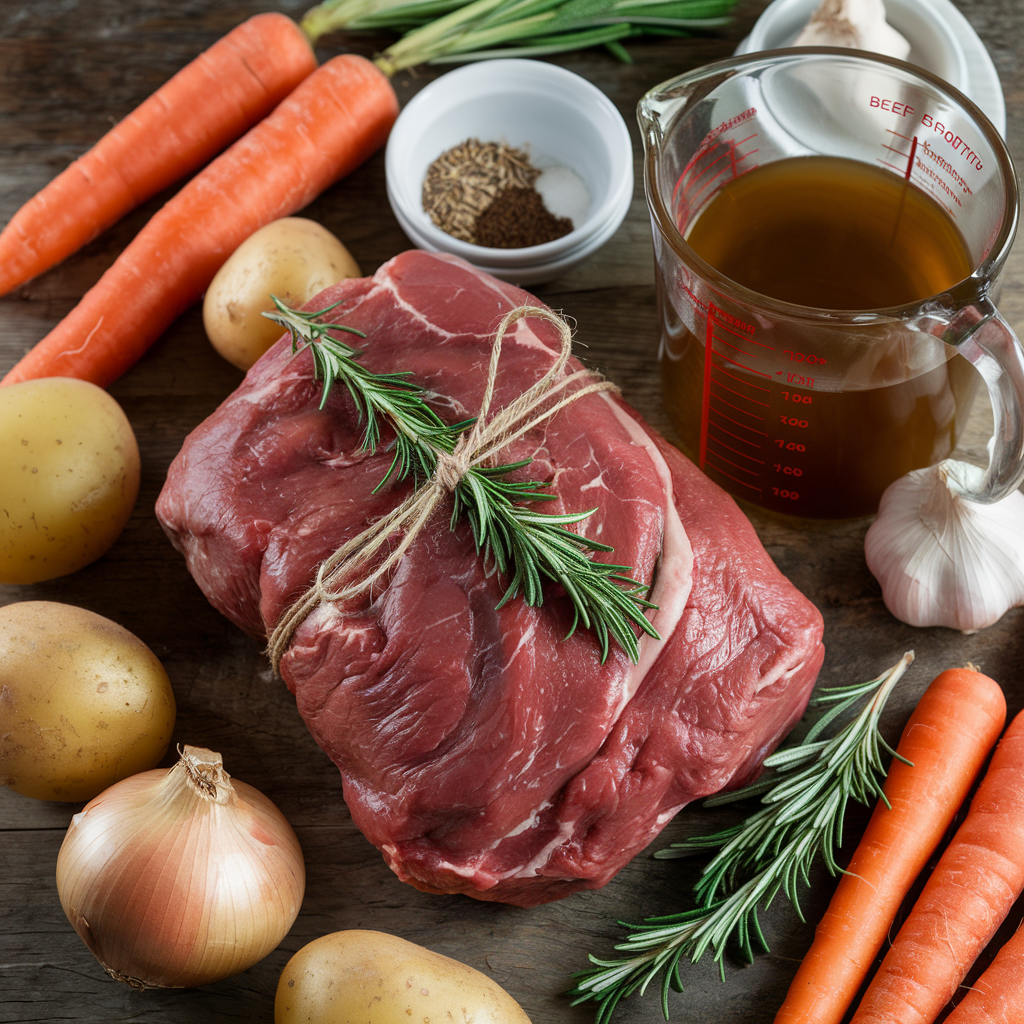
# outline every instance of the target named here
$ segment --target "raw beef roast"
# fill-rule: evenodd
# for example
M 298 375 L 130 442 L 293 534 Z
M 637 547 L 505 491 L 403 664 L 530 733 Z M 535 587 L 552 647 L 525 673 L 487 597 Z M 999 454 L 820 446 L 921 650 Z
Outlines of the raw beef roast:
M 550 481 L 559 498 L 542 506 L 545 512 L 597 509 L 579 528 L 615 548 L 607 560 L 632 566 L 637 579 L 652 580 L 653 622 L 662 639 L 642 638 L 638 666 L 615 647 L 603 665 L 593 634 L 580 628 L 569 640 L 570 602 L 552 584 L 540 609 L 516 599 L 496 611 L 506 583 L 478 556 L 465 523 L 451 532 L 448 512 L 436 513 L 384 586 L 344 604 L 322 604 L 302 621 L 279 667 L 314 738 L 339 767 L 353 819 L 400 877 L 419 888 L 529 906 L 604 884 L 688 802 L 745 781 L 801 714 L 823 658 L 820 614 L 779 574 L 736 504 L 615 396 L 604 393 L 585 396 L 506 449 L 502 462 L 533 458 L 523 477 Z M 262 638 L 312 582 L 321 560 L 408 494 L 409 481 L 373 493 L 391 461 L 390 451 L 362 452 L 360 425 L 345 387 L 337 387 L 322 412 L 308 352 L 293 358 L 285 337 L 252 368 L 238 390 L 189 437 L 170 470 L 157 506 L 158 517 L 212 604 L 251 635 Z M 533 298 L 453 258 L 413 251 L 395 258 L 371 278 L 345 281 L 314 299 L 313 309 L 344 299 L 331 316 L 366 332 L 363 363 L 374 371 L 408 370 L 438 395 L 434 407 L 452 423 L 478 410 L 495 328 L 503 313 Z M 505 338 L 493 409 L 509 403 L 545 372 L 559 344 L 552 324 L 521 319 Z

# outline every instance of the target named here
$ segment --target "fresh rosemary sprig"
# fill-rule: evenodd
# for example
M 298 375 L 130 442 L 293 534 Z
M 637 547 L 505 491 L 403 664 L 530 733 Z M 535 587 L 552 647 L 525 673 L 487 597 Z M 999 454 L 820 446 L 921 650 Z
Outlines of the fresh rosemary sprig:
M 380 490 L 394 472 L 399 480 L 409 477 L 422 479 L 430 476 L 436 464 L 435 448 L 451 452 L 459 434 L 471 421 L 450 426 L 440 419 L 426 403 L 424 389 L 411 379 L 411 372 L 373 373 L 358 362 L 361 352 L 332 335 L 330 331 L 341 331 L 364 338 L 363 332 L 340 323 L 322 323 L 319 319 L 340 305 L 340 301 L 317 311 L 296 311 L 272 294 L 277 313 L 265 312 L 264 316 L 287 329 L 291 333 L 293 353 L 309 347 L 314 366 L 314 379 L 322 385 L 320 408 L 324 407 L 335 384 L 343 382 L 352 398 L 364 430 L 361 449 L 373 453 L 379 447 L 381 418 L 395 429 L 395 454 L 389 469 L 374 491 Z
M 615 949 L 629 954 L 613 960 L 589 956 L 595 966 L 576 975 L 577 984 L 570 993 L 574 1005 L 591 1000 L 597 1002 L 596 1024 L 608 1024 L 618 1003 L 635 992 L 642 993 L 661 974 L 661 1001 L 664 1018 L 669 1019 L 668 992 L 684 990 L 678 967 L 683 956 L 696 963 L 710 948 L 724 975 L 724 953 L 734 937 L 744 958 L 752 961 L 755 943 L 765 950 L 769 949 L 758 919 L 758 906 L 767 907 L 782 889 L 803 921 L 798 895 L 798 883 L 810 884 L 810 868 L 819 854 L 832 875 L 840 871 L 833 854 L 841 842 L 845 811 L 850 798 L 867 805 L 876 798 L 885 799 L 881 784 L 885 774 L 883 751 L 898 757 L 879 732 L 879 719 L 888 697 L 914 657 L 910 651 L 881 677 L 863 684 L 822 690 L 814 703 L 818 706 L 833 705 L 799 744 L 776 752 L 764 761 L 772 771 L 771 778 L 706 802 L 717 805 L 761 794 L 764 807 L 734 827 L 706 836 L 692 838 L 656 855 L 662 857 L 684 856 L 700 850 L 719 849 L 693 889 L 698 906 L 680 913 L 647 919 L 641 924 L 621 923 L 630 933 Z M 869 693 L 873 695 L 856 718 L 830 739 L 819 739 L 825 728 Z
M 569 636 L 580 624 L 596 633 L 604 663 L 613 639 L 635 664 L 640 656 L 635 627 L 657 639 L 659 635 L 643 613 L 655 606 L 643 598 L 647 588 L 629 576 L 630 567 L 594 561 L 588 552 L 614 550 L 609 546 L 565 528 L 585 520 L 596 510 L 556 515 L 538 513 L 523 503 L 555 499 L 544 482 L 508 480 L 508 475 L 530 464 L 528 460 L 492 467 L 470 467 L 455 487 L 452 529 L 461 517 L 469 522 L 477 550 L 510 580 L 498 608 L 520 594 L 530 607 L 543 604 L 543 577 L 561 584 L 574 607 Z M 315 380 L 322 383 L 321 409 L 336 382 L 346 385 L 364 425 L 363 450 L 374 452 L 380 444 L 380 421 L 385 420 L 395 432 L 395 453 L 387 472 L 375 490 L 379 490 L 392 477 L 422 481 L 434 474 L 439 453 L 452 454 L 462 432 L 473 424 L 472 419 L 448 426 L 427 404 L 427 392 L 405 372 L 374 374 L 357 361 L 362 353 L 329 333 L 337 330 L 364 337 L 364 333 L 339 323 L 323 323 L 319 319 L 341 303 L 314 311 L 297 311 L 272 295 L 277 312 L 263 314 L 291 332 L 293 353 L 309 347 L 313 359 Z
M 538 606 L 543 603 L 542 576 L 560 583 L 573 604 L 574 616 L 567 637 L 572 635 L 580 623 L 594 632 L 601 646 L 601 663 L 607 659 L 610 638 L 615 640 L 635 665 L 639 658 L 639 647 L 633 625 L 657 640 L 659 636 L 642 611 L 656 607 L 642 597 L 648 588 L 629 576 L 630 567 L 594 561 L 587 554 L 588 550 L 610 552 L 613 548 L 564 528 L 587 518 L 596 510 L 556 515 L 535 512 L 518 502 L 555 498 L 540 482 L 518 483 L 502 478 L 529 463 L 521 462 L 490 468 L 470 468 L 460 481 L 454 493 L 453 525 L 462 514 L 469 520 L 478 552 L 493 558 L 500 574 L 512 577 L 498 608 L 521 592 L 527 605 Z

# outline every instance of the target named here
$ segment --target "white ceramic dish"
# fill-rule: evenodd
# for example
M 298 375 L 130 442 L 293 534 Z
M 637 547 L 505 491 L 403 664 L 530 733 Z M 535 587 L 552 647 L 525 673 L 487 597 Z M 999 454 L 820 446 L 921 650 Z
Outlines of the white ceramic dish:
M 534 60 L 511 59 L 480 62 L 451 71 L 427 86 L 405 106 L 389 136 L 385 158 L 388 198 L 399 224 L 418 248 L 455 254 L 501 278 L 523 285 L 550 280 L 582 261 L 611 236 L 625 217 L 633 193 L 632 148 L 626 124 L 606 95 L 581 77 L 557 66 Z M 422 184 L 429 165 L 446 150 L 472 137 L 525 149 L 537 167 L 559 163 L 572 169 L 585 183 L 592 199 L 587 217 L 566 236 L 541 245 L 518 249 L 484 248 L 454 238 L 436 227 L 422 207 Z
M 469 261 L 479 268 L 499 278 L 521 285 L 531 285 L 552 280 L 576 265 L 603 245 L 614 234 L 629 208 L 632 194 L 626 192 L 619 207 L 615 209 L 601 230 L 567 252 L 543 262 L 530 261 L 529 250 L 507 250 L 476 247 L 480 253 L 496 253 L 503 255 L 510 253 L 527 254 L 526 260 L 521 266 L 491 265 L 479 257 Z M 389 190 L 389 200 L 402 229 L 417 247 L 434 251 L 452 251 L 448 249 L 441 250 L 432 247 L 432 240 L 420 232 L 417 225 L 407 220 L 396 204 Z
M 1005 101 L 996 69 L 984 45 L 962 13 L 948 0 L 885 0 L 888 22 L 911 42 L 912 48 L 908 61 L 938 75 L 973 100 L 1001 134 L 1005 135 L 1006 123 Z M 788 46 L 809 19 L 821 0 L 775 0 L 763 12 L 749 35 L 736 50 L 737 55 Z

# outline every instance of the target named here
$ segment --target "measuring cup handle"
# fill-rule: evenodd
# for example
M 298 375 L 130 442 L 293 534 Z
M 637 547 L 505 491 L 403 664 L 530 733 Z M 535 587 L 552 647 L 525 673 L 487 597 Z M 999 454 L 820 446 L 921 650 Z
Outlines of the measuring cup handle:
M 953 343 L 958 351 L 974 365 L 984 379 L 991 401 L 994 424 L 993 435 L 989 443 L 989 465 L 975 493 L 964 493 L 963 498 L 985 504 L 1001 500 L 1019 487 L 1024 479 L 1024 349 L 1011 328 L 995 307 L 986 299 L 961 311 L 950 326 Z

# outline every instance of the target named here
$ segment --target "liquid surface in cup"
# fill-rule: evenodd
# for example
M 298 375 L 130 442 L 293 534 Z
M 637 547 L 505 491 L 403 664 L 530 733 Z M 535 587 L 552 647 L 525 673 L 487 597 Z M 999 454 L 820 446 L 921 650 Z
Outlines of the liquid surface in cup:
M 684 447 L 710 476 L 728 490 L 763 507 L 806 518 L 843 518 L 874 513 L 883 490 L 898 477 L 946 457 L 958 441 L 980 379 L 971 365 L 936 338 L 911 332 L 897 320 L 866 329 L 812 324 L 769 314 L 719 289 L 686 293 L 664 279 L 659 282 L 664 330 L 661 359 L 666 407 Z M 945 290 L 972 273 L 970 257 L 954 223 L 935 201 L 899 177 L 866 164 L 835 157 L 797 157 L 760 167 L 728 183 L 698 217 L 686 240 L 710 265 L 747 287 L 782 300 L 831 310 L 866 310 L 910 304 Z
M 963 241 L 953 221 L 932 197 L 890 172 L 859 161 L 837 157 L 817 156 L 789 158 L 764 165 L 729 182 L 717 194 L 685 235 L 689 244 L 705 261 L 726 276 L 752 290 L 780 300 L 821 309 L 866 310 L 910 304 L 939 293 L 969 276 L 973 269 Z

